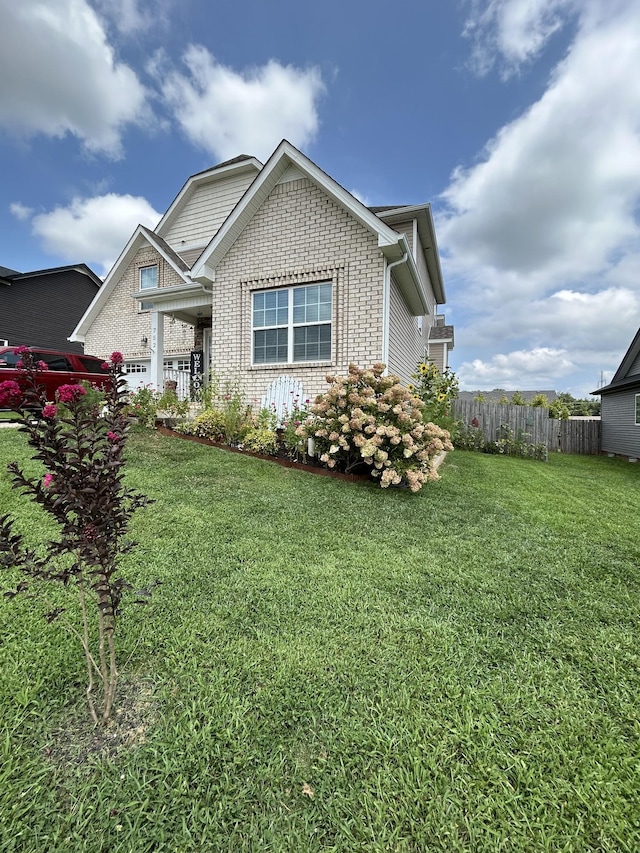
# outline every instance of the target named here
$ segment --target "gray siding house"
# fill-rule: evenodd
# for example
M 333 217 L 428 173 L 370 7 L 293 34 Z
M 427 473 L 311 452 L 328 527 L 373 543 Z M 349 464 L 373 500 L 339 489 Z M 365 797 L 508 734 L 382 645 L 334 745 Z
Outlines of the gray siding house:
M 24 345 L 82 353 L 84 348 L 80 342 L 69 343 L 69 338 L 79 320 L 99 291 L 102 281 L 85 263 L 22 273 L 5 267 L 0 266 L 0 344 L 13 346 Z
M 601 421 L 602 427 L 601 450 L 607 453 L 625 456 L 634 461 L 640 460 L 640 329 L 639 329 L 610 384 L 594 391 L 593 394 L 601 395 Z

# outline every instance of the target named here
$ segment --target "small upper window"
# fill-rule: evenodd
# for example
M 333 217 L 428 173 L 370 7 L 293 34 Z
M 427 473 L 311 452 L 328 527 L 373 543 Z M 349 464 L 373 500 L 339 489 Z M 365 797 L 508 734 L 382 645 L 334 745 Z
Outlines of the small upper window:
M 640 394 L 635 394 L 635 424 L 640 426 Z
M 152 265 L 139 268 L 139 280 L 140 290 L 145 290 L 156 289 L 158 286 L 158 265 Z M 149 310 L 153 307 L 153 303 L 149 302 L 140 302 L 140 310 Z

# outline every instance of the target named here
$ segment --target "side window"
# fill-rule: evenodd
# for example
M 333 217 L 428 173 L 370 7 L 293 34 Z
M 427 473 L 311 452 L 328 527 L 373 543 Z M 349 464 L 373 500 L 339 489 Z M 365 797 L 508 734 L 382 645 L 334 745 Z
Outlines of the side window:
M 96 359 L 93 359 L 80 356 L 79 358 L 83 366 L 84 370 L 89 373 L 96 374 L 108 374 L 109 370 L 102 367 L 102 362 Z
M 21 360 L 21 356 L 17 355 L 10 350 L 5 352 L 0 355 L 0 368 L 4 367 L 13 368 L 17 362 Z
M 72 366 L 64 355 L 45 353 L 34 353 L 36 361 L 43 361 L 51 371 L 63 371 L 72 372 Z
M 640 426 L 640 394 L 635 394 L 635 424 Z

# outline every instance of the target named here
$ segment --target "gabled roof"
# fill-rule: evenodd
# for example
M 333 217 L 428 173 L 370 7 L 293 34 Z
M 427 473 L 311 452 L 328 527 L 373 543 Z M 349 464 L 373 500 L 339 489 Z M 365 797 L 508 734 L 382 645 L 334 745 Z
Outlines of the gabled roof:
M 12 269 L 0 265 L 0 279 L 9 279 L 20 273 Z
M 426 203 L 421 205 L 410 205 L 375 207 L 368 208 L 385 222 L 391 225 L 410 219 L 416 219 L 418 227 L 418 232 L 425 255 L 425 259 L 435 296 L 438 304 L 445 304 L 446 298 L 435 233 L 435 229 L 430 204 Z
M 160 235 L 168 233 L 175 221 L 180 215 L 191 195 L 201 186 L 233 175 L 237 175 L 247 172 L 253 172 L 257 174 L 262 168 L 262 164 L 257 158 L 242 154 L 208 169 L 190 176 L 185 183 L 165 213 L 156 227 L 156 233 Z
M 399 233 L 346 190 L 291 144 L 284 139 L 274 152 L 193 266 L 191 273 L 193 279 L 208 284 L 214 282 L 216 268 L 247 226 L 254 215 L 288 169 L 293 166 L 320 188 L 334 201 L 377 237 L 379 248 L 390 263 L 399 260 L 405 261 L 394 268 L 394 276 L 400 287 L 411 310 L 417 315 L 429 313 L 429 307 L 426 293 L 405 235 Z M 441 288 L 441 279 L 436 276 L 433 289 L 438 293 L 438 280 Z M 429 244 L 435 247 L 435 240 Z
M 631 387 L 636 385 L 640 386 L 640 374 L 627 375 L 629 370 L 640 354 L 640 329 L 639 329 L 622 360 L 610 383 L 607 385 L 596 390 L 590 393 L 595 395 L 600 394 L 605 394 Z
M 70 341 L 83 341 L 88 329 L 97 317 L 109 298 L 114 288 L 119 281 L 123 273 L 132 261 L 140 249 L 146 245 L 155 249 L 178 274 L 186 284 L 192 284 L 187 274 L 188 266 L 172 248 L 160 237 L 144 226 L 139 225 L 104 281 L 100 289 L 69 338 Z
M 35 277 L 46 277 L 61 274 L 65 274 L 71 271 L 74 271 L 86 276 L 100 288 L 102 281 L 86 264 L 82 263 L 31 271 L 23 273 L 15 271 L 5 267 L 0 267 L 0 277 L 11 283 Z
M 429 341 L 436 343 L 446 343 L 451 342 L 453 345 L 454 335 L 454 325 L 435 325 L 430 327 L 429 334 Z

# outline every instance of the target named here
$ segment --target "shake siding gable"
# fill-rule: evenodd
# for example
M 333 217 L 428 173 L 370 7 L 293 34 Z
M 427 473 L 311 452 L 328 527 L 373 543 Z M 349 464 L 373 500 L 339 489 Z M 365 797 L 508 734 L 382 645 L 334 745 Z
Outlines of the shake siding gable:
M 367 367 L 382 358 L 382 295 L 384 264 L 377 242 L 377 238 L 306 177 L 276 185 L 217 268 L 213 288 L 212 358 L 214 369 L 224 380 L 242 380 L 248 400 L 259 399 L 270 381 L 285 372 L 301 380 L 305 395 L 311 397 L 326 390 L 325 373 L 346 373 L 350 360 Z M 311 283 L 331 280 L 333 287 L 332 349 L 331 362 L 251 367 L 251 315 L 252 293 L 257 290 Z
M 127 359 L 136 358 L 143 360 L 151 358 L 149 348 L 141 343 L 142 337 L 149 339 L 151 327 L 149 312 L 139 312 L 136 300 L 131 296 L 139 290 L 139 268 L 158 263 L 158 281 L 160 287 L 170 287 L 184 283 L 176 272 L 152 247 L 140 249 L 116 285 L 110 297 L 87 332 L 84 351 L 105 358 L 115 350 L 121 351 Z M 193 329 L 179 322 L 171 323 L 168 316 L 165 320 L 165 339 L 164 346 L 166 355 L 189 352 L 193 346 Z
M 161 236 L 179 253 L 181 245 L 201 244 L 205 245 L 210 241 L 255 177 L 255 173 L 247 172 L 240 175 L 226 177 L 215 180 L 196 188 L 192 195 L 187 199 L 176 221 L 166 233 L 162 232 Z

